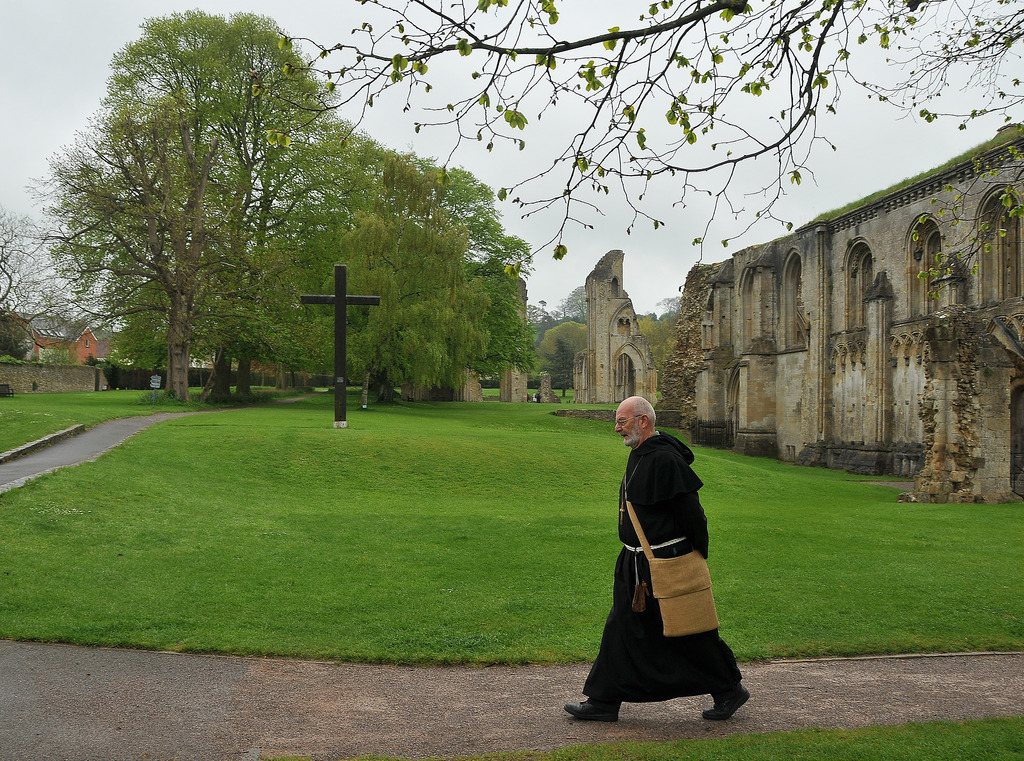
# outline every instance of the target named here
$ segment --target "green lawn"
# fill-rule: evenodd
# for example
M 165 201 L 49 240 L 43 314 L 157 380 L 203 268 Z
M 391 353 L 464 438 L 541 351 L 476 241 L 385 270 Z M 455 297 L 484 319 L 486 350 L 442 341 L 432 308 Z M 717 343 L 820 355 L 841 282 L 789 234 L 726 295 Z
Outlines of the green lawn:
M 332 399 L 326 395 L 298 402 L 178 418 L 146 430 L 98 460 L 46 476 L 0 496 L 0 638 L 403 663 L 579 662 L 593 658 L 609 603 L 612 562 L 617 552 L 615 495 L 627 451 L 607 424 L 554 417 L 551 405 L 417 403 L 349 410 L 350 429 L 333 429 Z M 859 482 L 847 474 L 699 449 L 696 469 L 707 484 L 702 494 L 712 530 L 711 566 L 724 636 L 742 660 L 799 655 L 1021 649 L 1024 644 L 1024 601 L 1020 592 L 1024 512 L 1020 505 L 924 505 L 896 503 L 896 489 Z
M 165 394 L 134 390 L 128 390 L 99 392 L 17 394 L 13 397 L 0 398 L 0 453 L 78 424 L 92 426 L 110 419 L 146 415 L 156 412 L 177 412 L 211 408 L 195 402 L 181 402 L 167 398 Z M 275 392 L 270 389 L 256 389 L 261 393 L 283 396 L 295 395 L 296 391 Z
M 912 724 L 894 727 L 874 727 L 850 730 L 827 730 L 817 729 L 658 743 L 629 742 L 567 747 L 550 752 L 522 752 L 463 757 L 463 761 L 633 761 L 1020 761 L 1024 756 L 1024 716 L 977 721 Z M 381 761 L 391 757 L 371 756 L 363 759 Z M 282 761 L 302 761 L 293 758 Z

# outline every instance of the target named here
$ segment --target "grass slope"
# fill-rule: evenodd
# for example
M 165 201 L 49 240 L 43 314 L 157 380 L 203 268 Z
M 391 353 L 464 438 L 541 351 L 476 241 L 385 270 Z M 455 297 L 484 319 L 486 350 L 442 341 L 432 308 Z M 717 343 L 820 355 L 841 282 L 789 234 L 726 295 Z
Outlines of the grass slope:
M 180 418 L 146 430 L 97 461 L 55 473 L 0 496 L 0 638 L 405 663 L 574 662 L 593 657 L 608 606 L 613 559 L 617 553 L 615 496 L 626 452 L 607 424 L 553 417 L 547 405 L 425 403 L 355 410 L 345 431 L 331 428 L 331 399 L 325 396 L 289 404 Z M 1022 648 L 1024 605 L 1020 593 L 1022 514 L 1020 506 L 898 505 L 895 489 L 855 482 L 850 475 L 700 449 L 696 463 L 712 534 L 711 564 L 724 636 L 742 660 L 773 656 Z

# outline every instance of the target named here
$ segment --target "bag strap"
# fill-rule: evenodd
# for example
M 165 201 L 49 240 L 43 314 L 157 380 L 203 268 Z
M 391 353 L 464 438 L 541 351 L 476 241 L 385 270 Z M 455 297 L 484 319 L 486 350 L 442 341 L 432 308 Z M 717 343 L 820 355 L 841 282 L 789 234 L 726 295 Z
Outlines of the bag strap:
M 640 524 L 630 500 L 626 500 L 626 504 L 627 510 L 639 540 L 643 548 L 645 556 L 650 560 L 654 560 L 653 551 Z

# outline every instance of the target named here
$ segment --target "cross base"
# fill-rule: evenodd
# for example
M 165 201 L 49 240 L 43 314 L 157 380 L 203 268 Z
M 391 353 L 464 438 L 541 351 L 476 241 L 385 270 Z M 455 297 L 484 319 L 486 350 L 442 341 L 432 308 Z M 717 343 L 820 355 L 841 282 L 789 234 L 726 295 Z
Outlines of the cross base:
M 333 425 L 334 428 L 348 428 L 347 421 L 342 420 L 340 421 L 335 421 Z

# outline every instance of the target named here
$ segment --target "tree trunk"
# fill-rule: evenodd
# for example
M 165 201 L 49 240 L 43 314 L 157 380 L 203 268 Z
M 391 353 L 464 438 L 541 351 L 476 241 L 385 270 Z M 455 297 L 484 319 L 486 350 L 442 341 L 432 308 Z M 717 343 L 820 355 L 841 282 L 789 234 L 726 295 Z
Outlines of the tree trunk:
M 370 379 L 370 373 L 366 372 L 364 376 L 364 381 L 362 385 L 361 405 L 363 409 L 367 408 Z
M 237 377 L 236 394 L 240 396 L 246 396 L 251 394 L 251 358 L 238 358 L 238 364 Z
M 179 298 L 172 297 L 168 323 L 168 347 L 167 380 L 166 391 L 175 398 L 184 401 L 188 401 L 188 371 L 190 350 L 189 331 L 183 315 Z
M 373 383 L 376 389 L 376 401 L 384 403 L 389 403 L 394 401 L 394 385 L 386 375 L 381 374 L 375 376 Z
M 220 348 L 217 352 L 214 364 L 214 380 L 211 390 L 211 395 L 215 397 L 228 397 L 231 393 L 230 375 L 231 371 L 231 361 L 230 357 L 224 349 Z

